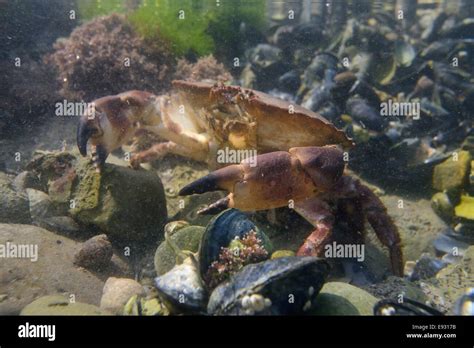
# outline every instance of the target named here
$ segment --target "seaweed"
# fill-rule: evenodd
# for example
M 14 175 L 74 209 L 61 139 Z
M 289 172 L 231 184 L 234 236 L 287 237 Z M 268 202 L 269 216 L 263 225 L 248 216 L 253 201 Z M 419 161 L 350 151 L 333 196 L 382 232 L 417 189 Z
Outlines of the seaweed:
M 148 1 L 144 0 L 139 8 L 129 15 L 128 18 L 138 33 L 148 39 L 158 38 L 168 41 L 173 52 L 178 56 L 191 55 L 196 55 L 200 56 L 212 53 L 214 49 L 214 43 L 212 37 L 206 33 L 210 19 L 213 15 L 212 11 L 206 11 L 205 3 L 191 0 L 164 0 Z
M 266 4 L 265 0 L 219 0 L 219 6 L 214 7 L 214 15 L 210 17 L 209 26 L 207 31 L 213 39 L 216 49 L 215 55 L 220 59 L 227 59 L 239 56 L 244 50 L 247 44 L 251 46 L 262 40 L 261 33 L 264 31 L 266 23 Z
M 238 56 L 244 49 L 245 40 L 256 39 L 260 35 L 252 35 L 262 31 L 265 25 L 265 0 L 221 0 L 217 1 L 177 0 L 108 0 L 83 0 L 78 2 L 79 13 L 82 19 L 86 20 L 112 13 L 125 13 L 129 22 L 142 37 L 148 40 L 160 39 L 168 42 L 173 52 L 178 56 L 194 57 L 207 55 L 217 51 L 219 56 L 232 57 Z M 246 33 L 242 33 L 242 23 L 245 23 Z
M 104 16 L 113 13 L 124 13 L 127 9 L 126 5 L 126 1 L 120 0 L 78 0 L 77 3 L 77 7 L 80 18 L 84 21 L 90 20 L 96 17 L 100 16 Z

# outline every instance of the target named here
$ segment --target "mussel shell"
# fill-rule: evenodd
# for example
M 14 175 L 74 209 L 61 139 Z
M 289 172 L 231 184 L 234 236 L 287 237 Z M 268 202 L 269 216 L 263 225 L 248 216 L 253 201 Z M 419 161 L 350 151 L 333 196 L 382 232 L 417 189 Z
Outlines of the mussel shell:
M 256 232 L 258 238 L 262 240 L 262 244 L 269 254 L 271 254 L 271 243 L 267 236 L 243 213 L 236 209 L 228 209 L 216 216 L 209 222 L 202 238 L 199 253 L 199 266 L 202 277 L 204 276 L 212 262 L 218 260 L 221 248 L 228 247 L 231 241 L 237 237 L 242 238 L 252 230 Z
M 416 54 L 415 50 L 412 45 L 405 41 L 397 41 L 395 44 L 395 59 L 398 64 L 402 66 L 410 66 L 415 58 Z
M 211 294 L 207 308 L 208 314 L 217 315 L 246 315 L 250 314 L 265 315 L 282 315 L 301 314 L 311 309 L 315 298 L 322 287 L 329 272 L 329 264 L 324 260 L 314 257 L 283 257 L 246 266 L 230 280 L 218 286 Z M 249 313 L 242 303 L 245 296 L 251 296 L 256 294 L 261 295 L 270 305 L 255 313 Z
M 176 265 L 173 269 L 159 277 L 155 278 L 155 286 L 158 292 L 159 296 L 167 306 L 174 313 L 201 313 L 205 310 L 207 299 L 207 293 L 204 287 L 196 264 L 188 258 L 181 265 Z
M 443 253 L 450 254 L 456 249 L 459 254 L 455 256 L 463 256 L 465 251 L 470 245 L 460 240 L 455 239 L 453 235 L 456 232 L 450 232 L 449 228 L 448 230 L 441 234 L 433 241 L 433 245 L 435 249 L 439 252 Z
M 457 300 L 454 306 L 454 314 L 457 315 L 463 315 L 474 316 L 474 288 L 468 288 L 464 294 Z

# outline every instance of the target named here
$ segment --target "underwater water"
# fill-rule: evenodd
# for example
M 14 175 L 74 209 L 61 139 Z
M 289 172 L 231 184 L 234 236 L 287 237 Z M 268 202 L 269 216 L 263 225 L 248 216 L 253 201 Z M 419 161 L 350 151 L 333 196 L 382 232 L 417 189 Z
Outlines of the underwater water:
M 0 0 L 0 149 L 0 315 L 389 315 L 474 315 L 474 2 L 466 0 L 449 1 L 405 0 L 290 1 L 256 0 L 46 0 L 36 1 Z

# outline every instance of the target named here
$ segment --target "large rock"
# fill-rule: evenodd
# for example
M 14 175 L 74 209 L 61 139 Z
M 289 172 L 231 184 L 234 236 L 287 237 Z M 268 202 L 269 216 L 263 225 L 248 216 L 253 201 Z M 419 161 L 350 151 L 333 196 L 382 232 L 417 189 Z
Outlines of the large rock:
M 73 263 L 73 256 L 81 247 L 80 243 L 38 227 L 28 225 L 0 224 L 0 256 L 4 256 L 5 248 L 11 250 L 15 246 L 24 245 L 33 246 L 33 251 L 37 245 L 37 261 L 33 262 L 31 258 L 22 258 L 4 257 L 0 258 L 0 314 L 18 314 L 24 306 L 41 296 L 58 294 L 65 295 L 68 299 L 72 294 L 75 301 L 98 305 L 100 300 L 104 281 L 110 275 L 122 276 L 131 274 L 125 264 L 115 256 L 110 267 L 101 273 L 92 273 L 82 268 L 76 267 Z
M 106 313 L 118 315 L 122 315 L 124 311 L 124 307 L 131 297 L 135 295 L 145 295 L 145 291 L 142 285 L 132 279 L 110 277 L 104 285 L 102 297 L 100 303 L 100 309 Z
M 460 189 L 467 183 L 468 175 L 470 168 L 471 156 L 468 151 L 458 151 L 456 157 L 452 156 L 436 166 L 435 166 L 433 174 L 433 186 L 437 191 L 453 190 Z
M 66 297 L 58 295 L 52 295 L 48 296 L 45 296 L 38 299 L 29 304 L 21 311 L 20 315 L 30 316 L 31 315 L 49 315 L 53 316 L 70 315 L 101 315 L 100 309 L 96 306 L 78 302 L 71 302 Z
M 0 223 L 29 223 L 31 219 L 30 219 L 28 199 L 25 193 L 20 190 L 16 190 L 13 182 L 13 178 L 4 173 L 0 172 Z
M 159 238 L 167 216 L 166 200 L 162 184 L 159 177 L 150 171 L 132 169 L 110 164 L 106 164 L 101 173 L 96 173 L 95 169 L 90 162 L 81 160 L 76 167 L 79 182 L 74 189 L 73 194 L 75 205 L 70 211 L 75 218 L 83 224 L 96 226 L 106 233 L 111 239 L 123 242 L 137 242 Z
M 373 308 L 378 299 L 364 290 L 343 282 L 328 282 L 323 287 L 315 300 L 316 302 L 315 309 L 311 314 L 318 315 L 373 315 Z

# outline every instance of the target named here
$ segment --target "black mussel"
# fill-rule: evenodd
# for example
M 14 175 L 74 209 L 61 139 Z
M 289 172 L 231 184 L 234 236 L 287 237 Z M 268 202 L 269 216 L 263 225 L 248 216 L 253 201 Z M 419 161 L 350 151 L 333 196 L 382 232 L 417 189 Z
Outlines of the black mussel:
M 173 313 L 204 313 L 207 301 L 207 292 L 200 276 L 197 262 L 191 255 L 181 263 L 176 265 L 168 272 L 156 278 L 155 279 L 155 286 L 161 299 Z
M 414 300 L 408 298 L 404 298 L 404 300 L 401 304 L 398 300 L 386 299 L 382 300 L 376 303 L 374 307 L 374 315 L 379 316 L 407 316 L 411 315 L 422 316 L 442 316 L 443 313 L 434 308 L 427 305 Z
M 283 257 L 249 265 L 245 267 L 230 280 L 218 286 L 211 294 L 208 305 L 208 313 L 214 315 L 291 315 L 302 314 L 311 310 L 313 306 L 314 300 L 322 287 L 329 272 L 329 264 L 324 260 L 313 257 Z
M 199 270 L 199 265 L 196 259 L 196 255 L 189 251 L 180 249 L 170 237 L 165 229 L 165 240 L 168 245 L 176 255 L 176 265 L 169 271 L 155 278 L 155 286 L 159 296 L 171 311 L 172 313 L 179 314 L 183 313 L 196 314 L 205 312 L 208 295 L 207 291 L 203 283 Z
M 459 39 L 472 37 L 472 33 L 474 32 L 474 18 L 466 18 L 461 21 L 453 26 L 445 30 L 441 30 L 440 35 L 441 37 L 446 38 L 459 38 Z
M 299 74 L 296 70 L 292 70 L 282 75 L 278 80 L 278 85 L 281 90 L 287 92 L 291 93 L 295 93 L 299 88 L 301 83 L 301 80 Z
M 271 243 L 267 236 L 243 213 L 236 209 L 228 209 L 216 216 L 210 221 L 202 238 L 199 253 L 199 268 L 201 276 L 209 288 L 212 288 L 227 277 L 230 276 L 242 266 L 250 262 L 261 261 L 267 258 L 271 255 L 272 249 Z
M 366 100 L 356 96 L 348 99 L 346 103 L 346 113 L 350 115 L 354 120 L 362 124 L 362 127 L 377 131 L 382 131 L 385 127 L 387 122 L 381 115 L 379 111 L 374 107 L 370 105 Z
M 327 70 L 329 69 L 337 71 L 338 62 L 338 58 L 334 55 L 330 53 L 323 52 L 316 55 L 313 59 L 311 63 L 307 68 L 303 76 L 303 84 L 309 88 L 316 82 L 324 80 Z

